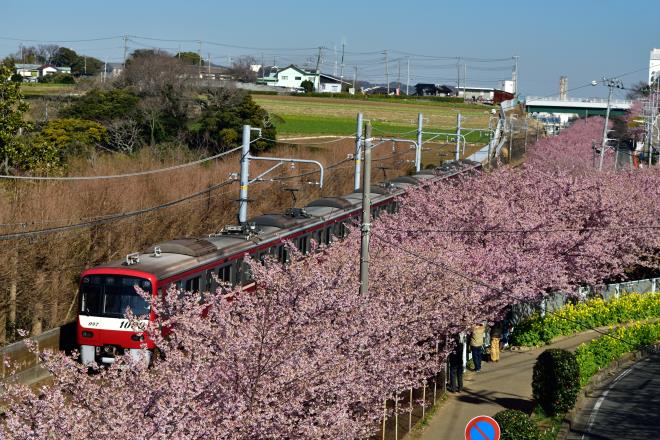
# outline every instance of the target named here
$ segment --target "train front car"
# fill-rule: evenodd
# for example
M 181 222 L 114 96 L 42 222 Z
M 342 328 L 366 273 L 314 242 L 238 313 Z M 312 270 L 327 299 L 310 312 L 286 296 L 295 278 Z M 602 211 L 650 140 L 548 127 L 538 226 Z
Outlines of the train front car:
M 99 267 L 82 272 L 80 286 L 80 307 L 77 326 L 77 342 L 80 348 L 80 361 L 85 364 L 94 362 L 108 364 L 113 363 L 117 356 L 127 354 L 150 361 L 154 344 L 146 334 L 136 330 L 126 316 L 126 312 L 129 308 L 133 315 L 140 318 L 139 327 L 145 329 L 149 321 L 155 318 L 148 302 L 138 292 L 138 288 L 155 298 L 157 278 L 152 274 L 134 270 L 109 267 Z

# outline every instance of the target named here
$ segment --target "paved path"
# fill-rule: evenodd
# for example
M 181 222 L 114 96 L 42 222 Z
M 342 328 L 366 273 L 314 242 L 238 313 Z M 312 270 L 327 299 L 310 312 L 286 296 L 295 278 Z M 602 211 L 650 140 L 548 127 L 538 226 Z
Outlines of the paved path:
M 633 365 L 619 374 L 608 383 L 604 384 L 585 403 L 585 408 L 567 436 L 568 440 L 657 440 L 660 436 L 660 354 L 656 353 L 648 358 Z
M 572 350 L 581 344 L 601 336 L 592 330 L 565 339 L 547 346 L 524 352 L 516 352 L 506 351 L 502 352 L 500 361 L 496 363 L 488 362 L 483 363 L 481 373 L 465 372 L 463 393 L 454 394 L 450 393 L 446 402 L 437 410 L 426 429 L 409 435 L 408 439 L 435 440 L 464 440 L 464 429 L 471 418 L 481 415 L 491 416 L 504 409 L 516 409 L 529 412 L 533 409 L 531 384 L 533 367 L 538 355 L 548 348 L 560 348 Z

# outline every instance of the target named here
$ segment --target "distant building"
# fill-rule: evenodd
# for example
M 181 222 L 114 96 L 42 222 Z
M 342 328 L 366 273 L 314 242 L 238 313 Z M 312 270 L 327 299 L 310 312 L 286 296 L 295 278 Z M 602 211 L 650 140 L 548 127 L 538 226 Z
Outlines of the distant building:
M 655 48 L 650 51 L 649 74 L 649 80 L 648 84 L 650 85 L 660 77 L 660 49 Z
M 258 72 L 257 83 L 296 91 L 301 89 L 301 84 L 305 81 L 309 81 L 313 83 L 315 91 L 322 93 L 340 93 L 342 88 L 342 84 L 350 87 L 350 83 L 341 80 L 334 76 L 322 73 L 311 72 L 294 65 L 290 65 L 279 70 L 276 66 L 266 66 Z
M 417 96 L 456 96 L 457 92 L 455 87 L 447 85 L 442 85 L 426 83 L 419 83 L 414 86 L 415 94 Z
M 123 63 L 116 63 L 112 62 L 114 63 L 106 63 L 106 74 L 107 74 L 113 77 L 118 77 L 123 71 Z
M 20 64 L 16 63 L 15 66 L 15 73 L 22 76 L 24 81 L 32 82 L 36 82 L 39 76 L 39 72 L 40 64 Z
M 36 82 L 40 76 L 42 77 L 57 73 L 64 73 L 71 74 L 71 67 L 67 66 L 55 66 L 51 64 L 19 64 L 15 64 L 15 73 L 21 75 L 24 81 L 31 82 Z
M 458 96 L 463 97 L 466 102 L 470 101 L 481 102 L 492 102 L 494 98 L 495 92 L 495 88 L 481 87 L 474 87 L 467 86 L 458 88 Z

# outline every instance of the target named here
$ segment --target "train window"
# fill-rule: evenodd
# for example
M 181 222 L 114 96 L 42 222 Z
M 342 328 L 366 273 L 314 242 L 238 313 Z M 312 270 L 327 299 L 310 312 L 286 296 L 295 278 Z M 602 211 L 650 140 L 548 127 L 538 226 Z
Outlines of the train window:
M 309 253 L 310 247 L 309 235 L 304 235 L 306 236 L 299 237 L 297 245 L 298 249 L 300 250 L 303 255 L 305 255 Z
M 234 280 L 234 263 L 230 263 L 219 267 L 218 270 L 218 278 L 221 282 L 233 284 Z
M 253 281 L 252 280 L 252 272 L 251 268 L 248 263 L 243 260 L 240 260 L 240 280 L 242 285 L 248 284 Z
M 328 245 L 332 243 L 332 227 L 329 227 L 325 229 L 324 238 L 324 242 L 327 246 Z
M 278 251 L 277 256 L 278 260 L 283 263 L 286 264 L 290 262 L 290 252 L 288 248 L 284 245 L 281 245 L 277 247 Z
M 200 277 L 198 276 L 193 278 L 192 278 L 185 281 L 185 291 L 192 292 L 196 292 L 200 290 Z

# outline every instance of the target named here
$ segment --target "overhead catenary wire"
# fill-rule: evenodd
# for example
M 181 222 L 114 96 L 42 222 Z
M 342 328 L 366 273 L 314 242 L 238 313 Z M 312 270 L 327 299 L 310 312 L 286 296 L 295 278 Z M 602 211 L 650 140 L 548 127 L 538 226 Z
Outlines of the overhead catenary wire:
M 235 179 L 228 180 L 211 186 L 202 190 L 189 195 L 166 203 L 151 207 L 107 216 L 75 224 L 29 231 L 0 234 L 0 241 L 4 241 L 14 239 L 35 236 L 50 233 L 64 232 L 70 230 L 83 228 L 111 222 L 144 214 L 156 211 L 174 206 L 200 196 L 208 194 L 212 190 L 217 189 L 235 182 Z
M 206 158 L 187 163 L 159 169 L 129 173 L 112 175 L 94 176 L 64 176 L 60 177 L 56 176 L 26 176 L 4 175 L 0 175 L 0 179 L 21 180 L 61 181 L 92 180 L 102 180 L 134 177 L 171 171 L 196 165 L 211 161 L 240 150 L 243 147 L 236 147 L 226 151 Z M 259 137 L 251 142 L 261 139 Z

